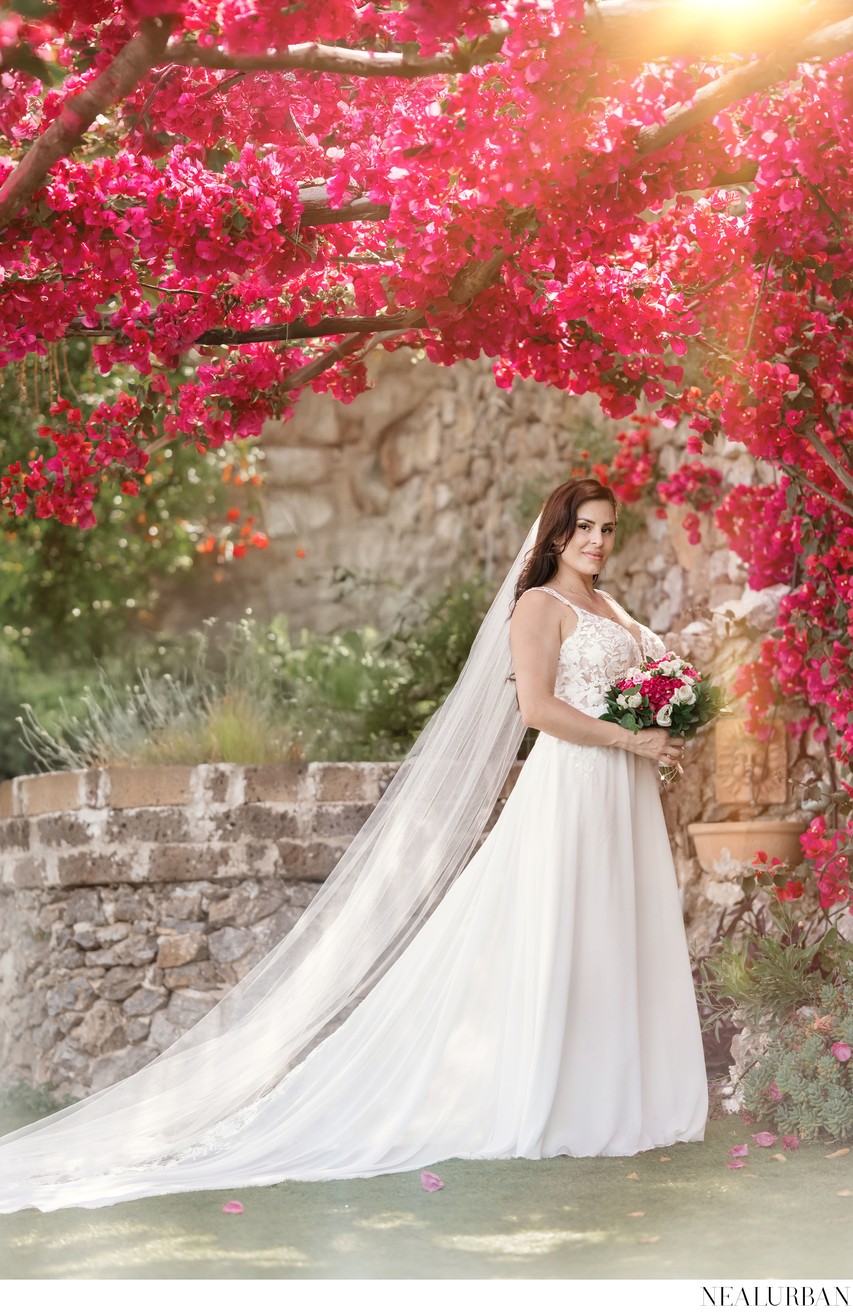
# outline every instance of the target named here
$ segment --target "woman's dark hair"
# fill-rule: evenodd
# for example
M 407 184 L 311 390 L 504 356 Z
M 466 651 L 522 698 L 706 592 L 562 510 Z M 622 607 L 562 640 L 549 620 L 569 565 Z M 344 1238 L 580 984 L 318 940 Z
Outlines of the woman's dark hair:
M 617 507 L 615 496 L 610 488 L 591 478 L 568 480 L 553 491 L 543 506 L 536 542 L 520 575 L 515 590 L 516 602 L 527 589 L 542 586 L 556 574 L 559 560 L 558 550 L 562 549 L 574 534 L 580 506 L 585 502 L 593 500 L 609 501 L 616 519 Z

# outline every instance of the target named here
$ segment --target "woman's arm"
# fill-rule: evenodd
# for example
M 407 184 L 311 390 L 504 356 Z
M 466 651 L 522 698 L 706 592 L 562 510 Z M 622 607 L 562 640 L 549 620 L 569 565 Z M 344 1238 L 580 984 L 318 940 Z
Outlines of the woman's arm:
M 524 724 L 567 742 L 593 746 L 617 747 L 657 760 L 667 744 L 673 742 L 666 729 L 642 730 L 636 734 L 622 726 L 587 715 L 553 695 L 561 644 L 573 631 L 578 621 L 575 612 L 544 592 L 525 592 L 516 604 L 510 623 L 510 642 L 519 705 Z M 561 619 L 565 625 L 565 635 L 561 630 Z

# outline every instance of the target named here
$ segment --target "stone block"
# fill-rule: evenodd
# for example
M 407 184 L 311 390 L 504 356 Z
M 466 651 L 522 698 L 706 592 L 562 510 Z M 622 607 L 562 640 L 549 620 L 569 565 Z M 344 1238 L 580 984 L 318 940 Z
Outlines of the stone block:
M 92 927 L 98 947 L 107 947 L 128 937 L 131 931 L 131 923 L 124 921 L 119 921 L 109 924 Z
M 265 469 L 265 481 L 268 486 L 276 486 L 291 487 L 299 485 L 305 486 L 325 482 L 330 471 L 330 456 L 328 452 L 314 448 L 281 446 L 271 446 L 266 450 Z
M 118 1005 L 104 999 L 98 999 L 91 1007 L 74 1033 L 74 1042 L 80 1048 L 91 1055 L 99 1055 L 124 1046 L 126 1041 L 122 1012 Z
M 230 845 L 169 844 L 154 847 L 150 853 L 148 879 L 149 883 L 176 883 L 222 877 L 228 874 L 232 850 Z
M 41 889 L 47 887 L 50 882 L 49 873 L 45 868 L 43 859 L 30 853 L 12 854 L 6 857 L 0 866 L 0 882 L 7 886 L 10 884 L 19 889 Z
M 304 906 L 293 902 L 280 908 L 275 914 L 256 928 L 256 935 L 251 956 L 240 961 L 241 973 L 248 961 L 253 965 L 276 946 L 296 924 L 304 910 Z M 306 904 L 315 890 L 311 888 L 307 892 Z
M 80 922 L 87 922 L 92 925 L 104 923 L 105 917 L 102 908 L 100 892 L 96 889 L 80 889 L 73 892 L 68 898 L 65 904 L 63 915 L 66 924 L 74 925 Z
M 141 967 L 123 966 L 116 966 L 107 970 L 105 974 L 97 981 L 96 990 L 99 995 L 110 1001 L 122 1002 L 140 987 L 145 977 L 145 972 Z
M 370 764 L 352 763 L 332 763 L 318 762 L 308 767 L 314 787 L 315 797 L 318 802 L 348 802 L 352 801 L 375 804 L 379 799 L 379 785 L 377 775 Z
M 299 881 L 303 880 L 321 882 L 327 877 L 346 848 L 347 844 L 316 842 L 303 843 L 286 841 L 281 841 L 277 845 L 281 866 L 281 875 L 289 881 Z
M 59 968 L 63 970 L 74 970 L 85 965 L 85 957 L 83 953 L 79 948 L 73 947 L 67 947 L 56 956 L 56 963 Z
M 215 962 L 207 959 L 164 971 L 164 981 L 167 988 L 173 990 L 186 988 L 203 991 L 218 988 L 229 981 L 224 979 L 221 971 Z
M 56 1016 L 63 1012 L 70 1011 L 81 1012 L 86 1010 L 95 999 L 95 992 L 90 982 L 84 977 L 77 975 L 66 980 L 48 992 L 46 1001 L 47 1011 L 50 1016 Z
M 82 847 L 90 842 L 92 836 L 88 825 L 73 815 L 54 814 L 41 817 L 34 824 L 34 829 L 37 840 L 46 845 L 57 845 L 65 847 Z
M 151 1017 L 147 1015 L 133 1017 L 126 1020 L 125 1027 L 126 1035 L 129 1043 L 134 1044 L 142 1042 L 148 1037 L 151 1026 Z
M 369 817 L 373 809 L 372 804 L 340 803 L 318 807 L 314 817 L 313 831 L 319 837 L 335 837 L 344 836 L 353 837 Z
M 19 818 L 0 820 L 0 851 L 15 849 L 26 851 L 30 844 L 30 823 L 27 818 Z
M 157 806 L 143 809 L 129 808 L 111 812 L 108 817 L 105 836 L 107 843 L 167 843 L 187 841 L 190 837 L 190 828 L 186 812 L 177 807 Z
M 185 1029 L 168 1019 L 165 1011 L 161 1010 L 155 1013 L 151 1021 L 149 1032 L 149 1042 L 155 1047 L 158 1054 L 167 1048 L 178 1039 Z
M 50 1065 L 50 1083 L 55 1086 L 61 1086 L 66 1080 L 85 1079 L 89 1076 L 90 1064 L 88 1056 L 82 1052 L 70 1038 L 65 1038 L 54 1048 Z
M 212 960 L 223 963 L 230 963 L 238 960 L 246 955 L 254 944 L 254 937 L 251 930 L 233 927 L 227 927 L 210 934 L 208 942 L 209 953 Z
M 202 921 L 202 894 L 198 891 L 175 890 L 158 899 L 157 905 L 159 909 L 162 924 L 167 920 Z
M 159 948 L 155 964 L 164 970 L 198 961 L 207 955 L 207 936 L 203 931 L 158 938 Z
M 62 887 L 105 885 L 124 882 L 133 882 L 140 877 L 140 868 L 138 862 L 127 855 L 86 850 L 59 857 L 58 865 L 58 882 Z
M 310 800 L 308 765 L 286 762 L 244 767 L 245 803 L 269 802 L 290 802 Z
M 120 942 L 110 947 L 87 953 L 87 965 L 110 967 L 122 965 L 142 966 L 151 963 L 157 955 L 157 945 L 145 936 L 132 934 Z
M 237 888 L 225 898 L 211 903 L 208 912 L 208 924 L 211 931 L 228 925 L 246 926 L 265 918 L 279 908 L 285 897 L 284 891 L 274 886 L 261 889 L 256 881 L 250 881 L 246 884 Z
M 72 926 L 72 939 L 80 948 L 87 951 L 92 950 L 102 945 L 99 941 L 94 924 L 87 922 L 78 922 Z
M 80 804 L 81 796 L 81 771 L 69 771 L 30 776 L 18 780 L 21 813 L 31 816 L 76 810 Z
M 193 767 L 178 766 L 148 767 L 113 767 L 109 769 L 109 806 L 114 809 L 128 809 L 146 807 L 171 807 L 184 805 L 190 800 Z
M 169 994 L 165 987 L 157 987 L 143 986 L 124 1000 L 122 1007 L 123 1014 L 128 1017 L 149 1016 L 156 1011 L 167 1005 Z
M 268 839 L 295 837 L 301 832 L 302 807 L 255 803 L 232 809 L 215 817 L 212 827 L 214 835 L 218 838 L 234 841 L 244 837 Z
M 149 896 L 145 890 L 137 890 L 119 885 L 115 892 L 108 890 L 104 890 L 102 905 L 105 919 L 111 924 L 127 921 L 133 928 L 134 932 L 140 932 L 136 927 L 149 910 Z
M 172 1023 L 178 1027 L 181 1034 L 202 1018 L 219 999 L 207 992 L 187 989 L 173 993 L 165 1013 L 166 1018 Z
M 57 1019 L 57 1024 L 59 1029 L 62 1034 L 66 1035 L 81 1024 L 83 1019 L 83 1013 L 71 1012 L 62 1012 Z
M 6 820 L 16 815 L 15 802 L 15 791 L 13 786 L 14 780 L 4 780 L 0 785 L 0 821 Z

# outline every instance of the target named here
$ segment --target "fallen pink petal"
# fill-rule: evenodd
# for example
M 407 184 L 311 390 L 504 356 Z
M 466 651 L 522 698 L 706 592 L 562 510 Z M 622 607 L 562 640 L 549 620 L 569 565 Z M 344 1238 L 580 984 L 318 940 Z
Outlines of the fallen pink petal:
M 241 1214 L 245 1211 L 243 1205 L 239 1201 L 233 1200 L 225 1204 L 222 1209 L 223 1213 L 230 1214 Z
M 730 1156 L 734 1158 L 747 1156 L 749 1151 L 747 1144 L 739 1144 L 730 1147 L 729 1152 Z
M 421 1174 L 421 1180 L 422 1188 L 428 1192 L 434 1192 L 443 1188 L 445 1183 L 436 1175 L 428 1171 L 423 1171 Z
M 799 1139 L 795 1134 L 782 1135 L 782 1147 L 789 1150 L 799 1149 L 800 1143 Z
M 782 1101 L 783 1095 L 781 1094 L 775 1081 L 769 1086 L 769 1096 L 775 1101 Z
M 752 1135 L 753 1140 L 758 1147 L 771 1147 L 777 1143 L 777 1136 L 769 1132 L 760 1132 Z
M 728 1169 L 743 1169 L 747 1164 L 744 1160 L 738 1159 L 732 1159 L 727 1162 L 726 1165 Z
M 840 1041 L 833 1044 L 831 1048 L 831 1052 L 839 1062 L 846 1062 L 850 1060 L 853 1050 L 849 1044 Z

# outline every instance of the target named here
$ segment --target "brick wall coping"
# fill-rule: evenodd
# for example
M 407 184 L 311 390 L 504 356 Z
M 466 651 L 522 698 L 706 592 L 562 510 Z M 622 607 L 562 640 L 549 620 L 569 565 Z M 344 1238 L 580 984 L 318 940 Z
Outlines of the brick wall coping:
M 226 764 L 182 766 L 110 767 L 22 776 L 0 783 L 0 821 L 88 809 L 122 809 L 215 804 L 239 805 L 266 802 L 315 803 L 360 801 L 375 803 L 399 766 L 394 762 L 316 762 L 293 764 L 242 765 Z

